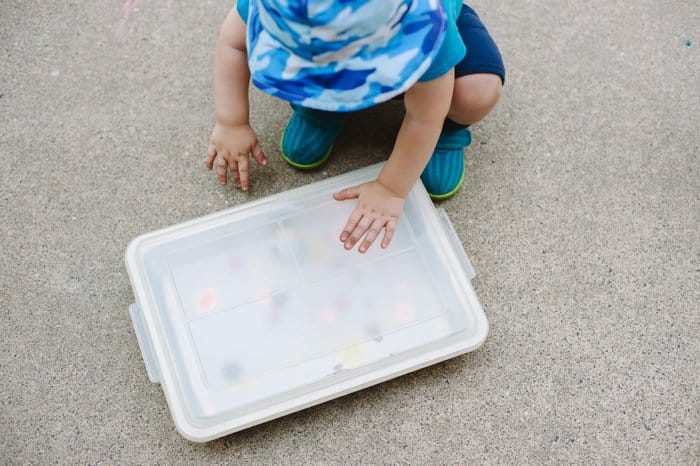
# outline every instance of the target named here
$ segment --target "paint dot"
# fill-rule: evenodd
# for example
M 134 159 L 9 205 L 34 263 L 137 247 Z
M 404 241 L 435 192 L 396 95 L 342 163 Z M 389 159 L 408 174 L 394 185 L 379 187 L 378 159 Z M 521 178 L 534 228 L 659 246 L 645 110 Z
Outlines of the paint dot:
M 335 271 L 339 270 L 343 268 L 343 264 L 340 259 L 336 256 L 335 256 L 331 259 L 330 264 L 330 266 L 333 271 Z
M 273 299 L 272 290 L 263 286 L 256 287 L 255 295 L 259 302 L 259 303 L 268 308 L 273 308 Z
M 240 270 L 242 267 L 242 262 L 239 256 L 232 256 L 228 261 L 228 265 L 229 269 L 236 271 Z
M 685 43 L 686 46 L 689 47 L 693 45 L 693 41 L 691 39 L 687 39 Z
M 269 319 L 270 323 L 274 325 L 278 323 L 281 319 L 281 314 L 279 310 L 278 309 L 274 309 L 269 312 Z
M 342 311 L 346 309 L 347 305 L 347 304 L 346 300 L 342 297 L 339 296 L 334 300 L 333 304 L 338 310 Z
M 368 324 L 365 330 L 367 334 L 377 342 L 381 342 L 383 340 L 383 336 L 381 334 L 381 329 L 376 325 L 372 323 Z
M 332 323 L 336 318 L 337 314 L 336 310 L 330 307 L 325 307 L 321 309 L 320 314 L 320 318 L 323 322 L 328 323 Z
M 278 293 L 273 296 L 273 304 L 277 307 L 282 307 L 286 305 L 288 301 L 288 297 L 286 293 Z
M 321 244 L 317 241 L 313 241 L 308 244 L 308 249 L 310 250 L 313 260 L 320 262 L 325 260 L 328 256 L 328 249 Z
M 242 369 L 239 364 L 233 362 L 229 362 L 223 366 L 222 370 L 222 374 L 230 381 L 234 381 L 239 379 L 242 373 Z
M 333 367 L 333 371 L 336 373 L 342 372 L 344 369 L 343 365 L 341 364 L 337 364 Z
M 396 317 L 399 321 L 403 323 L 407 323 L 413 320 L 414 314 L 413 310 L 410 306 L 406 305 L 400 305 L 396 311 Z
M 350 368 L 354 368 L 359 366 L 365 362 L 364 347 L 362 346 L 356 346 L 349 349 L 344 352 L 340 359 L 344 365 Z
M 399 292 L 403 293 L 407 293 L 409 290 L 409 286 L 407 282 L 402 280 L 396 283 L 396 288 Z
M 213 289 L 206 289 L 202 291 L 199 297 L 197 306 L 200 312 L 209 312 L 213 310 L 216 306 L 218 302 L 217 296 Z
M 246 377 L 238 385 L 240 389 L 247 390 L 253 387 L 254 383 L 254 379 L 250 378 L 251 377 Z
M 290 242 L 294 240 L 296 235 L 296 232 L 288 227 L 287 227 L 280 234 L 283 240 L 287 242 Z

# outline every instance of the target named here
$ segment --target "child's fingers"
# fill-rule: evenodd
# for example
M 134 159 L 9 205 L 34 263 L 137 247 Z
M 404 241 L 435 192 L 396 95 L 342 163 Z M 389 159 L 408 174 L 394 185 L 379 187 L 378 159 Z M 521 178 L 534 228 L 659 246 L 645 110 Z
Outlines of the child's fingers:
M 258 142 L 256 141 L 252 149 L 252 153 L 254 158 L 259 165 L 266 165 L 267 161 L 266 157 L 260 146 Z
M 369 228 L 372 223 L 372 219 L 364 215 L 357 224 L 357 225 L 345 242 L 345 249 L 350 250 L 362 237 Z
M 219 183 L 224 186 L 227 182 L 227 168 L 228 164 L 226 159 L 223 155 L 219 155 L 217 166 L 217 171 Z
M 236 162 L 234 161 L 229 164 L 229 169 L 232 180 L 233 178 L 234 184 L 235 186 L 240 187 L 240 179 L 238 171 L 238 166 Z
M 240 177 L 240 185 L 243 190 L 246 191 L 249 189 L 249 161 L 246 153 L 246 157 L 239 159 L 238 164 L 238 173 Z
M 334 198 L 339 201 L 351 199 L 355 199 L 359 197 L 359 186 L 355 186 L 346 188 L 338 192 L 333 194 Z
M 212 170 L 213 166 L 213 163 L 216 156 L 216 149 L 214 145 L 210 143 L 205 157 L 205 166 L 208 170 Z
M 390 219 L 385 226 L 385 231 L 383 239 L 381 245 L 382 248 L 387 248 L 390 243 L 395 233 L 396 229 L 397 219 Z
M 356 208 L 352 213 L 347 222 L 340 236 L 340 241 L 345 242 L 348 238 L 350 234 L 355 228 L 357 224 L 360 220 L 362 218 L 362 214 L 360 210 Z
M 235 186 L 240 187 L 240 178 L 238 166 L 238 164 L 235 160 L 230 163 L 230 168 L 231 176 L 234 182 Z
M 359 252 L 363 253 L 367 251 L 371 246 L 379 234 L 386 221 L 381 218 L 376 218 L 372 223 L 364 238 L 364 240 L 359 248 Z

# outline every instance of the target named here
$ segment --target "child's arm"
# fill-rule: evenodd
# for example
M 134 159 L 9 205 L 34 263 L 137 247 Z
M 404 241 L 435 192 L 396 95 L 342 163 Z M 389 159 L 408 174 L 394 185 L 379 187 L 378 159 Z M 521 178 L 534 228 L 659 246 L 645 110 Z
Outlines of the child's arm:
M 227 181 L 227 173 L 229 169 L 236 185 L 246 191 L 249 187 L 249 154 L 251 154 L 260 165 L 266 164 L 266 158 L 258 143 L 257 138 L 249 123 L 248 85 L 250 77 L 246 54 L 246 25 L 234 7 L 224 21 L 217 44 L 214 68 L 214 88 L 216 112 L 216 124 L 211 136 L 204 164 L 208 170 L 212 170 L 214 159 L 218 157 L 217 169 L 219 182 L 224 186 Z
M 335 200 L 358 199 L 358 204 L 344 228 L 340 238 L 345 244 L 345 248 L 349 250 L 364 236 L 364 240 L 358 250 L 365 253 L 384 228 L 385 234 L 380 246 L 384 248 L 388 246 L 395 231 L 398 219 L 402 211 L 404 202 L 426 165 L 435 147 L 451 102 L 454 83 L 454 70 L 451 71 L 429 82 L 417 83 L 406 92 L 404 99 L 406 112 L 392 152 L 376 181 L 345 189 L 334 195 Z

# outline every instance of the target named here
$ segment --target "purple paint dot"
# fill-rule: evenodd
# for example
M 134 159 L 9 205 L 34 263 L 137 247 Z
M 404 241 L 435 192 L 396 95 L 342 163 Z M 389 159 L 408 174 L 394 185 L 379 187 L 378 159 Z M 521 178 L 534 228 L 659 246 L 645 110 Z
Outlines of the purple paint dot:
M 229 269 L 233 270 L 234 271 L 239 271 L 242 267 L 242 263 L 241 259 L 237 256 L 234 256 L 229 259 L 228 263 Z
M 367 334 L 377 342 L 381 342 L 383 340 L 383 336 L 381 334 L 381 329 L 376 324 L 372 323 L 368 324 L 365 330 Z
M 282 254 L 279 248 L 278 247 L 273 245 L 271 249 L 272 254 L 275 259 L 279 260 L 282 258 Z

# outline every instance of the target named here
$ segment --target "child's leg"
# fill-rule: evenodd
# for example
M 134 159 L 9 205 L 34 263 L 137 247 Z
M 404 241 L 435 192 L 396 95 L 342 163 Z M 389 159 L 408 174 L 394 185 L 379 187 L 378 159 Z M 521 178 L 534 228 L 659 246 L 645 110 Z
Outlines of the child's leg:
M 463 125 L 471 125 L 483 119 L 496 104 L 500 97 L 502 86 L 505 80 L 505 68 L 498 48 L 475 11 L 467 5 L 463 5 L 457 24 L 461 37 L 467 49 L 467 55 L 455 68 L 455 87 L 452 104 L 448 116 L 453 121 Z
M 433 199 L 444 199 L 453 195 L 461 186 L 464 175 L 463 149 L 471 143 L 471 135 L 467 127 L 483 119 L 493 108 L 499 100 L 503 83 L 505 79 L 505 70 L 501 56 L 496 45 L 476 13 L 468 5 L 463 5 L 457 24 L 462 39 L 467 49 L 466 57 L 455 67 L 455 86 L 451 106 L 444 127 L 433 154 L 421 176 L 422 181 Z
M 466 126 L 471 125 L 483 119 L 494 108 L 500 97 L 502 88 L 502 81 L 499 75 L 487 73 L 479 73 L 457 77 L 455 81 L 452 103 L 447 117 L 454 122 Z

